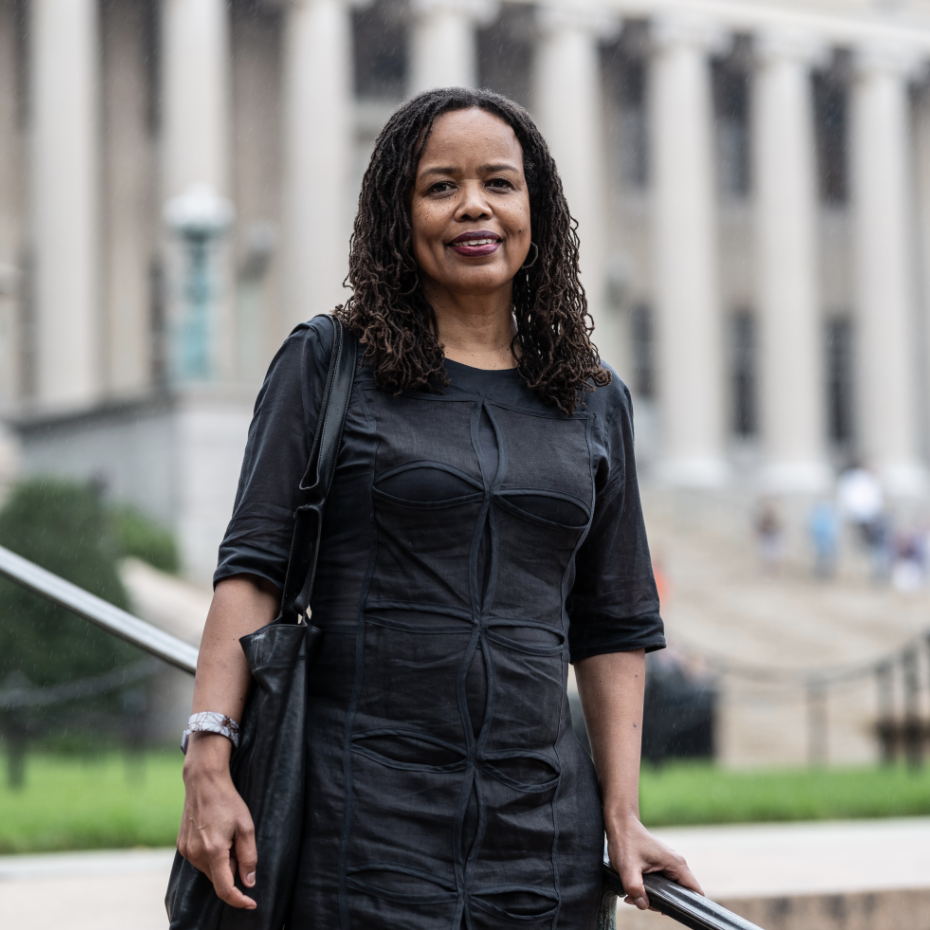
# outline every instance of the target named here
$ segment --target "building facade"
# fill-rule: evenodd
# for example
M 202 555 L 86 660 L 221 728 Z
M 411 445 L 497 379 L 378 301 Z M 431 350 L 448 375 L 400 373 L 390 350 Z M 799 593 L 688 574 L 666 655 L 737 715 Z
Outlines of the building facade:
M 190 572 L 206 578 L 229 510 L 252 400 L 271 355 L 293 325 L 340 302 L 359 183 L 375 137 L 393 108 L 417 90 L 446 85 L 485 86 L 516 99 L 536 116 L 556 158 L 582 242 L 582 266 L 601 352 L 634 390 L 643 470 L 657 479 L 692 488 L 744 485 L 782 492 L 817 493 L 854 456 L 876 467 L 893 495 L 926 494 L 930 447 L 930 2 L 863 0 L 539 0 L 8 0 L 0 0 L 0 409 L 18 438 L 24 468 L 93 476 L 178 529 Z

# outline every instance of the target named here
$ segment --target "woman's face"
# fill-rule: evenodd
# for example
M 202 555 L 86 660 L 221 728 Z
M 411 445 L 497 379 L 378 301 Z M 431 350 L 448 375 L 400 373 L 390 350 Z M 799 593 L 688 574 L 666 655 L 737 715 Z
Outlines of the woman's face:
M 529 253 L 531 238 L 529 197 L 523 167 L 523 151 L 512 128 L 499 118 L 478 108 L 445 113 L 436 120 L 419 162 L 411 202 L 411 219 L 414 255 L 427 292 L 437 288 L 461 296 L 489 295 L 511 287 L 511 282 Z

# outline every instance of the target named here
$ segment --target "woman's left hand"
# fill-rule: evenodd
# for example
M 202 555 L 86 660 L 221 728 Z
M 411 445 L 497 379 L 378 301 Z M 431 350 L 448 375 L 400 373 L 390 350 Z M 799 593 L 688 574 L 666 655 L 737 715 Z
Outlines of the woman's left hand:
M 703 891 L 684 858 L 651 835 L 636 816 L 628 815 L 622 822 L 607 826 L 608 852 L 611 865 L 618 872 L 627 895 L 626 902 L 642 910 L 650 908 L 643 881 L 643 873 L 660 872 L 684 887 L 703 895 Z

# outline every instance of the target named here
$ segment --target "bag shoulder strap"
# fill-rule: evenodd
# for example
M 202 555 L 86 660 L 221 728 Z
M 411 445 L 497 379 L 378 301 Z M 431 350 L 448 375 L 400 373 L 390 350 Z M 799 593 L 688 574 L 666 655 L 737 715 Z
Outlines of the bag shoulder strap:
M 317 426 L 307 467 L 299 486 L 302 501 L 295 513 L 295 522 L 279 620 L 290 623 L 301 623 L 310 601 L 315 576 L 324 508 L 332 483 L 350 401 L 357 363 L 357 339 L 347 331 L 336 317 L 328 316 L 334 328 L 334 339 Z

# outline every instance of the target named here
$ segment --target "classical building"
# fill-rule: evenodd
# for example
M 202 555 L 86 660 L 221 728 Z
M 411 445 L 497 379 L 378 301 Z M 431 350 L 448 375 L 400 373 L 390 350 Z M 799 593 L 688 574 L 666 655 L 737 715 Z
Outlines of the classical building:
M 378 130 L 394 107 L 415 91 L 444 84 L 490 87 L 514 98 L 536 115 L 557 159 L 582 239 L 583 276 L 596 321 L 598 347 L 635 391 L 643 469 L 658 480 L 697 487 L 749 486 L 816 493 L 851 456 L 871 462 L 893 494 L 925 494 L 930 456 L 930 83 L 930 3 L 925 0 L 570 0 L 521 3 L 499 0 L 0 0 L 0 405 L 17 436 L 23 468 L 96 477 L 177 529 L 191 574 L 206 577 L 229 510 L 253 394 L 276 347 L 294 324 L 341 302 L 349 234 L 361 175 Z

